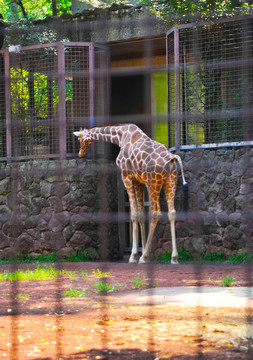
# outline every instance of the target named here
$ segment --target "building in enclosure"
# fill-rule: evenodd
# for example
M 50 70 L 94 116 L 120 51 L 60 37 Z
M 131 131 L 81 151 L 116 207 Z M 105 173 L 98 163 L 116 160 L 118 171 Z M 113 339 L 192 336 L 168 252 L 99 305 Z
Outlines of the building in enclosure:
M 69 248 L 75 250 L 78 242 L 92 248 L 99 254 L 99 246 L 97 225 L 91 230 L 88 225 L 85 209 L 98 204 L 96 191 L 79 184 L 80 174 L 74 179 L 63 174 L 61 196 L 51 189 L 48 193 L 44 189 L 55 179 L 49 174 L 42 175 L 43 185 L 39 184 L 39 176 L 22 183 L 15 189 L 3 182 L 8 174 L 6 163 L 20 163 L 26 169 L 31 160 L 42 161 L 66 160 L 73 165 L 79 146 L 72 134 L 73 130 L 80 127 L 132 122 L 140 126 L 148 135 L 167 146 L 173 151 L 180 151 L 189 183 L 189 211 L 187 221 L 182 211 L 180 184 L 177 193 L 176 207 L 178 211 L 177 234 L 180 247 L 195 253 L 223 251 L 227 255 L 234 253 L 251 251 L 253 230 L 253 205 L 248 195 L 252 191 L 253 131 L 252 113 L 253 93 L 252 55 L 253 35 L 253 16 L 248 16 L 226 19 L 204 23 L 179 25 L 172 28 L 148 13 L 146 8 L 137 4 L 128 6 L 114 5 L 106 9 L 85 9 L 72 15 L 38 22 L 21 34 L 7 27 L 5 44 L 21 43 L 21 48 L 10 49 L 6 46 L 0 52 L 0 121 L 1 125 L 0 142 L 0 157 L 5 174 L 2 178 L 2 226 L 0 231 L 8 238 L 14 238 L 10 231 L 13 207 L 12 194 L 16 194 L 17 210 L 22 212 L 16 243 L 22 243 L 19 237 L 29 234 L 28 251 L 49 251 L 45 244 L 56 232 L 59 239 L 56 251 Z M 116 214 L 119 210 L 123 220 L 119 222 L 120 243 L 118 240 L 118 228 L 114 223 L 110 230 L 114 242 L 109 251 L 111 257 L 120 257 L 129 246 L 130 233 L 126 224 L 128 203 L 119 181 L 119 193 L 112 195 L 111 208 Z M 41 225 L 41 240 L 34 245 L 28 225 L 40 214 L 40 220 L 48 213 L 49 207 L 54 213 L 54 224 L 60 222 L 57 228 L 51 222 L 49 230 Z M 170 250 L 169 226 L 163 218 L 155 234 L 153 252 L 155 256 Z M 88 153 L 88 159 L 100 157 L 115 159 L 118 149 L 112 145 L 96 143 Z M 23 194 L 30 191 L 31 186 L 39 190 L 32 196 L 30 204 L 24 204 Z M 86 222 L 85 227 L 78 223 L 76 213 L 78 208 L 82 208 Z M 56 215 L 67 211 L 71 216 L 62 224 Z M 117 188 L 117 178 L 115 173 L 111 178 L 111 192 Z M 69 195 L 75 187 L 78 191 L 80 202 Z M 94 195 L 91 200 L 83 201 L 89 190 Z M 51 31 L 46 42 L 41 41 L 49 27 Z M 74 172 L 78 172 L 80 163 L 76 163 Z M 43 169 L 52 167 L 44 162 Z M 11 245 L 7 240 L 4 249 Z M 148 198 L 144 203 L 148 208 Z

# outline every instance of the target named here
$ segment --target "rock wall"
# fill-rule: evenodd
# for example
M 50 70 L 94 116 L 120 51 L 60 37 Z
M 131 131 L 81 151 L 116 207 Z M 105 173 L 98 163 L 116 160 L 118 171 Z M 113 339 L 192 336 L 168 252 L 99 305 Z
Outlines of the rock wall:
M 37 161 L 14 164 L 0 164 L 0 257 L 15 257 L 19 253 L 47 254 L 55 251 L 59 258 L 74 254 L 77 250 L 84 247 L 92 254 L 95 259 L 102 258 L 118 259 L 119 253 L 117 218 L 115 223 L 108 215 L 117 214 L 117 174 L 115 165 L 89 161 L 87 162 L 76 160 L 68 160 L 64 161 Z M 103 226 L 105 218 L 109 220 L 108 225 Z
M 205 150 L 194 150 L 177 153 L 182 157 L 187 180 L 189 184 L 189 210 L 185 214 L 183 210 L 183 197 L 181 176 L 179 176 L 175 203 L 177 214 L 176 232 L 178 247 L 190 251 L 196 255 L 205 252 L 220 252 L 227 256 L 241 252 L 252 253 L 253 241 L 253 148 L 244 147 L 227 149 Z M 163 219 L 158 225 L 155 235 L 154 248 L 155 256 L 171 250 L 171 243 L 170 226 L 167 219 Z M 161 204 L 164 212 L 166 209 L 163 198 Z
M 60 161 L 37 161 L 14 164 L 0 164 L 0 257 L 16 256 L 20 252 L 26 253 L 47 254 L 53 251 L 60 257 L 74 254 L 79 249 L 84 247 L 91 252 L 95 259 L 118 259 L 120 255 L 120 242 L 118 230 L 118 190 L 117 183 L 118 173 L 114 162 L 110 163 L 75 160 Z M 189 184 L 189 209 L 186 214 L 183 210 L 183 197 L 181 175 L 179 175 L 175 204 L 177 212 L 176 230 L 178 247 L 192 252 L 196 256 L 205 252 L 223 252 L 226 256 L 242 252 L 252 253 L 253 241 L 253 148 L 236 148 L 225 150 L 194 150 L 179 153 L 183 161 L 186 177 Z M 171 250 L 171 237 L 164 194 L 161 195 L 161 207 L 165 214 L 158 223 L 153 242 L 153 251 L 154 257 Z

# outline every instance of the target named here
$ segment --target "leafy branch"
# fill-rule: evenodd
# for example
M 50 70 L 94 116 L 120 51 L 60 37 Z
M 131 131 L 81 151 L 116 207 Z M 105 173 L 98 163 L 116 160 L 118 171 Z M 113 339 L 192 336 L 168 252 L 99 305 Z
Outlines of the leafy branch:
M 26 18 L 27 19 L 28 17 L 27 13 L 25 9 L 21 0 L 13 0 L 7 4 L 5 5 L 8 6 L 12 4 L 15 4 L 19 6 L 21 9 L 22 13 L 25 19 Z

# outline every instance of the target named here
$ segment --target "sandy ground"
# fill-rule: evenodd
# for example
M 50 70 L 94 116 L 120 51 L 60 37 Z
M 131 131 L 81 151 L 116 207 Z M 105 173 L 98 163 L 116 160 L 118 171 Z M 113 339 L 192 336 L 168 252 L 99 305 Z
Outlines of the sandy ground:
M 140 265 L 121 263 L 64 263 L 51 265 L 76 273 L 68 274 L 56 280 L 21 282 L 1 282 L 0 291 L 0 359 L 39 359 L 43 360 L 92 359 L 138 359 L 142 360 L 157 359 L 253 359 L 253 349 L 252 266 L 233 265 Z M 98 293 L 94 285 L 98 280 L 113 285 L 114 291 Z M 81 291 L 83 296 L 75 297 L 64 296 L 64 290 L 75 289 Z M 226 288 L 221 286 L 222 280 L 227 276 L 234 277 L 233 287 Z M 106 278 L 100 279 L 96 273 L 96 269 L 109 273 Z M 0 272 L 17 269 L 15 267 L 1 265 Z M 21 265 L 17 268 L 32 268 L 38 265 Z M 138 290 L 134 286 L 134 280 L 140 279 Z M 87 278 L 80 277 L 85 270 Z

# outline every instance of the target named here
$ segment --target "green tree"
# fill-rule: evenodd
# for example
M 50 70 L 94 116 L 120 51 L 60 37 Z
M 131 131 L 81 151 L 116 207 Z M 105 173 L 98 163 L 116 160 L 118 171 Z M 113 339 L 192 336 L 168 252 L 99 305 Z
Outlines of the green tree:
M 231 16 L 235 15 L 252 13 L 253 9 L 253 0 L 243 1 L 245 0 L 227 0 L 225 1 L 215 0 L 147 0 L 142 0 L 143 3 L 149 6 L 156 15 L 162 18 L 167 19 L 172 23 L 182 23 L 190 22 L 198 20 L 205 20 L 213 18 L 218 18 L 222 16 Z
M 14 0 L 10 1 L 8 0 L 4 0 L 0 5 L 0 11 L 5 21 L 10 22 L 16 21 L 19 19 L 29 19 L 33 18 L 38 19 L 42 19 L 48 16 L 59 16 L 65 13 L 71 13 L 71 0 Z

